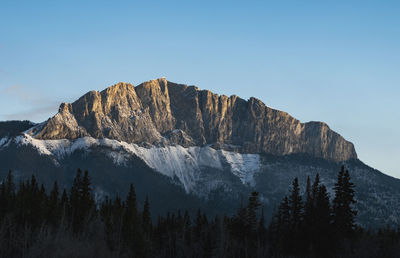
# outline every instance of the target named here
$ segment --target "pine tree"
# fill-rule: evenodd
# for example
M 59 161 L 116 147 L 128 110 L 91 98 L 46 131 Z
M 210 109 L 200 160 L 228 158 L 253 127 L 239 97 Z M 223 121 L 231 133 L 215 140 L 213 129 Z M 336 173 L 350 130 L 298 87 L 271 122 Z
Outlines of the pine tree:
M 334 188 L 335 192 L 335 197 L 333 201 L 333 224 L 339 237 L 353 237 L 356 226 L 355 223 L 355 216 L 357 215 L 357 211 L 352 207 L 356 202 L 354 196 L 355 193 L 354 188 L 354 184 L 350 180 L 350 176 L 348 170 L 345 170 L 343 165 L 338 175 L 338 179 L 336 183 Z
M 0 185 L 0 224 L 9 210 L 7 206 L 8 206 L 8 199 L 6 193 L 6 187 L 4 183 L 3 181 Z
M 347 226 L 349 230 L 349 234 L 350 233 L 356 228 L 355 219 L 355 218 L 357 214 L 357 210 L 353 209 L 354 205 L 356 204 L 355 195 L 355 189 L 354 191 L 355 185 L 349 180 L 351 180 L 350 175 L 348 170 L 346 170 L 344 174 L 343 181 L 343 187 L 345 195 L 345 199 L 347 202 L 348 206 L 346 212 L 347 210 L 346 216 L 347 214 Z
M 257 212 L 261 204 L 259 200 L 259 193 L 257 192 L 252 192 L 250 197 L 249 198 L 249 202 L 247 208 L 247 218 L 246 225 L 248 225 L 250 233 L 256 230 L 257 226 L 258 219 L 257 216 Z
M 82 218 L 86 223 L 86 221 L 91 219 L 91 217 L 95 216 L 96 209 L 95 205 L 95 201 L 92 194 L 91 182 L 88 171 L 86 170 L 85 169 L 84 174 L 84 175 L 82 179 L 81 186 L 80 206 L 82 210 Z
M 47 209 L 48 197 L 45 188 L 43 184 L 41 184 L 40 190 L 38 198 L 39 198 L 40 208 L 40 217 L 42 221 L 40 222 L 42 223 L 45 221 L 47 213 Z
M 313 202 L 312 200 L 311 189 L 311 185 L 310 178 L 308 175 L 307 180 L 305 196 L 305 217 L 307 218 L 311 217 L 309 216 L 312 211 Z
M 14 207 L 15 217 L 16 223 L 17 225 L 21 225 L 25 223 L 26 212 L 27 204 L 28 206 L 28 201 L 26 196 L 28 191 L 28 187 L 26 186 L 24 181 L 20 181 L 17 193 L 16 194 L 15 202 Z M 26 184 L 29 185 L 29 181 L 27 181 Z
M 332 238 L 331 215 L 331 210 L 329 196 L 325 186 L 321 185 L 318 189 L 316 199 L 315 213 L 314 217 L 315 219 L 313 227 L 313 247 L 316 257 L 327 257 L 331 256 L 332 252 Z
M 0 184 L 0 221 L 3 219 L 6 214 L 7 213 L 11 212 L 14 208 L 16 195 L 15 192 L 15 186 L 12 172 L 10 170 L 5 180 Z
M 144 235 L 145 233 L 146 238 L 149 238 L 152 230 L 152 225 L 150 212 L 149 199 L 147 195 L 145 201 L 143 208 L 142 219 L 142 228 Z
M 94 211 L 94 207 L 95 203 L 92 195 L 91 182 L 89 176 L 89 174 L 87 170 L 85 170 L 84 175 L 81 182 L 80 191 L 80 198 L 81 208 L 83 209 L 84 217 L 88 216 Z
M 279 228 L 284 229 L 289 229 L 291 220 L 290 215 L 290 209 L 289 200 L 287 196 L 285 196 L 280 204 L 278 211 L 278 224 Z
M 130 184 L 130 189 L 125 202 L 125 209 L 123 217 L 123 230 L 124 238 L 128 246 L 131 242 L 135 241 L 134 240 L 135 227 L 137 227 L 138 223 L 138 215 L 136 203 L 136 195 L 133 184 Z
M 78 169 L 71 188 L 70 189 L 70 193 L 68 199 L 69 202 L 67 206 L 68 209 L 67 212 L 68 215 L 72 221 L 74 232 L 77 232 L 80 226 L 80 217 L 81 212 L 80 207 L 80 194 L 81 180 L 82 170 Z
M 37 181 L 34 175 L 32 175 L 30 185 L 30 190 L 28 187 L 28 192 L 26 196 L 27 203 L 26 207 L 27 215 L 26 217 L 29 224 L 33 229 L 35 229 L 41 226 L 43 220 L 44 214 L 44 209 L 42 209 L 46 206 L 44 204 L 46 200 L 45 199 L 47 198 L 43 185 L 39 190 L 39 186 Z
M 316 216 L 317 204 L 316 202 L 318 193 L 320 180 L 319 178 L 319 174 L 317 173 L 314 180 L 313 184 L 311 185 L 309 176 L 307 180 L 306 196 L 306 200 L 304 210 L 304 222 L 303 227 L 304 237 L 303 242 L 304 240 L 304 249 L 308 250 L 313 248 L 314 244 L 313 245 L 313 240 L 315 237 L 315 229 L 316 225 L 315 222 L 317 218 Z
M 261 210 L 260 221 L 259 219 L 258 229 L 259 233 L 260 231 L 262 232 L 266 230 L 265 221 L 264 207 L 262 207 Z
M 46 218 L 49 223 L 54 227 L 58 226 L 60 220 L 62 215 L 61 203 L 59 197 L 59 191 L 57 181 L 55 181 L 47 203 L 47 213 Z
M 289 203 L 289 197 L 285 196 L 279 206 L 277 216 L 275 220 L 276 225 L 275 228 L 276 228 L 274 236 L 272 240 L 273 245 L 276 249 L 274 253 L 279 254 L 284 254 L 288 252 L 289 245 L 289 241 L 291 236 L 291 209 Z M 271 229 L 272 229 L 274 225 L 271 225 Z
M 194 235 L 194 240 L 195 242 L 199 242 L 201 240 L 202 234 L 202 229 L 203 231 L 202 224 L 202 220 L 201 211 L 202 210 L 198 209 L 196 215 L 195 223 L 193 231 Z
M 62 213 L 62 217 L 67 218 L 71 209 L 69 206 L 70 203 L 69 198 L 67 192 L 68 191 L 64 188 L 63 192 L 60 199 L 60 205 Z
M 213 245 L 213 250 L 214 256 L 219 257 L 223 256 L 223 245 L 222 243 L 224 239 L 224 232 L 222 223 L 220 217 L 217 215 L 216 215 L 213 220 L 209 229 L 212 235 L 211 235 L 213 239 L 214 244 Z
M 13 175 L 11 171 L 9 171 L 6 180 L 6 186 L 7 184 L 6 190 L 8 197 L 11 201 L 15 196 L 15 188 L 14 179 Z
M 295 240 L 300 239 L 301 230 L 303 219 L 303 205 L 299 187 L 298 178 L 296 177 L 293 182 L 291 192 L 289 199 L 290 215 L 290 236 L 288 242 L 289 246 L 288 250 L 291 254 L 298 255 L 300 252 L 301 247 L 305 247 L 300 242 Z
M 311 197 L 314 202 L 314 207 L 315 205 L 316 196 L 317 194 L 319 189 L 320 179 L 319 173 L 317 173 L 315 177 L 314 182 L 312 186 L 311 195 Z
M 191 244 L 192 240 L 191 233 L 192 233 L 191 226 L 191 220 L 188 211 L 186 210 L 184 214 L 184 241 L 185 245 L 189 247 Z
M 265 223 L 264 207 L 262 207 L 261 210 L 260 220 L 259 221 L 257 231 L 257 237 L 259 241 L 258 245 L 261 246 L 263 246 L 265 243 L 267 239 L 267 231 Z
M 82 171 L 78 168 L 77 173 L 70 191 L 70 195 L 69 200 L 70 201 L 69 208 L 71 208 L 71 212 L 70 212 L 72 220 L 72 225 L 74 233 L 81 231 L 86 224 L 86 220 L 88 220 L 95 208 L 94 204 L 94 200 L 92 196 L 91 189 L 91 184 L 89 176 L 86 170 L 82 178 Z
M 112 236 L 110 236 L 112 239 L 112 248 L 118 250 L 120 250 L 123 244 L 123 219 L 125 211 L 125 207 L 123 202 L 121 198 L 117 195 L 114 199 L 114 200 L 111 204 L 111 223 L 110 227 L 111 227 Z
M 122 234 L 124 241 L 125 246 L 130 249 L 130 252 L 135 256 L 142 257 L 146 256 L 146 245 L 142 233 L 139 220 L 139 215 L 137 209 L 137 203 L 135 190 L 133 184 L 131 184 L 130 189 L 125 202 L 125 208 L 123 216 L 122 227 Z
M 303 218 L 303 214 L 302 212 L 303 206 L 302 199 L 300 195 L 300 191 L 299 187 L 298 178 L 296 177 L 293 182 L 290 197 L 289 199 L 291 219 L 291 226 L 293 230 L 298 230 L 300 227 Z
M 312 217 L 314 205 L 313 203 L 311 185 L 310 178 L 308 175 L 307 180 L 305 196 L 304 215 L 304 220 L 303 227 L 302 232 L 303 230 L 303 236 L 305 244 L 305 248 L 308 249 L 311 244 L 312 232 L 312 227 L 313 221 Z

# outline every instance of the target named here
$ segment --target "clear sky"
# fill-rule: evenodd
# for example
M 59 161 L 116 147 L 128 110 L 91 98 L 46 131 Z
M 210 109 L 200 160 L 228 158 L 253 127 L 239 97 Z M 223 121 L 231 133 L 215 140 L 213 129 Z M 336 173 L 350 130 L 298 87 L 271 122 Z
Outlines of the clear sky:
M 119 81 L 131 82 L 135 85 L 154 78 L 165 77 L 170 81 L 193 85 L 225 95 L 235 94 L 247 99 L 253 95 L 271 107 L 286 111 L 303 122 L 315 120 L 327 122 L 330 127 L 355 144 L 360 159 L 383 172 L 400 178 L 400 70 L 400 1 L 332 1 L 167 1 L 16 1 L 0 0 L 0 120 L 25 119 L 40 122 L 55 114 L 61 102 L 70 102 L 90 90 L 101 90 Z

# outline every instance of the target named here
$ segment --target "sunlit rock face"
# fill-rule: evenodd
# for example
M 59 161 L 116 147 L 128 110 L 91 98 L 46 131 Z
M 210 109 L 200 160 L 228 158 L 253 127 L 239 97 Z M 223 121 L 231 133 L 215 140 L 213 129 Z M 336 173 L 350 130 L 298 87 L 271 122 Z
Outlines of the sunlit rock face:
M 339 162 L 358 158 L 353 145 L 328 127 L 325 123 L 317 122 L 302 123 L 288 114 L 268 107 L 258 99 L 252 97 L 247 101 L 236 96 L 217 95 L 207 90 L 201 90 L 197 87 L 169 82 L 164 77 L 156 80 L 145 82 L 135 87 L 131 84 L 119 83 L 100 92 L 96 91 L 89 92 L 71 104 L 67 103 L 61 104 L 59 111 L 56 115 L 44 123 L 31 130 L 30 134 L 37 139 L 75 139 L 88 136 L 95 138 L 106 138 L 143 145 L 155 145 L 159 146 L 180 145 L 185 147 L 209 145 L 215 149 L 221 149 L 244 153 L 260 153 L 277 155 L 298 154 L 306 154 L 319 158 Z

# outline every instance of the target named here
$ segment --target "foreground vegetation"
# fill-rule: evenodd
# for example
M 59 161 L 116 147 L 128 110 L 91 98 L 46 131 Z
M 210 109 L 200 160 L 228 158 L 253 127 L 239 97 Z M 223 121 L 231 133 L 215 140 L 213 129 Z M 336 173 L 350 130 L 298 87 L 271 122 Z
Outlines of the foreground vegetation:
M 169 213 L 156 219 L 151 218 L 149 201 L 147 197 L 142 208 L 138 207 L 133 184 L 126 198 L 106 198 L 100 202 L 95 202 L 88 173 L 78 170 L 71 189 L 60 191 L 56 181 L 51 191 L 46 191 L 45 187 L 37 182 L 34 176 L 29 180 L 15 185 L 11 171 L 0 185 L 0 257 L 396 257 L 400 251 L 400 231 L 389 228 L 373 231 L 367 231 L 354 223 L 357 213 L 353 208 L 355 202 L 354 193 L 354 186 L 350 179 L 349 172 L 341 168 L 334 189 L 334 198 L 330 200 L 326 187 L 320 183 L 318 174 L 312 184 L 309 178 L 303 195 L 295 177 L 289 195 L 284 198 L 274 213 L 270 222 L 266 226 L 263 209 L 257 192 L 252 192 L 247 204 L 239 208 L 236 215 L 210 218 L 199 210 L 193 219 L 188 212 Z

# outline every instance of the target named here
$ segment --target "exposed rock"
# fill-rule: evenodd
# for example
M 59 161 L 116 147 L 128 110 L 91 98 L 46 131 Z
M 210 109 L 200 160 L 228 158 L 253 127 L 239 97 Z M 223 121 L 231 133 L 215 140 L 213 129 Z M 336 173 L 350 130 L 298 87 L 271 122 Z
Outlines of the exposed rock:
M 277 155 L 283 155 L 301 153 L 338 162 L 357 158 L 353 144 L 347 141 L 330 129 L 326 124 L 319 122 L 302 123 L 284 112 L 269 108 L 259 100 L 255 98 L 251 98 L 247 101 L 235 96 L 218 95 L 206 90 L 200 90 L 196 87 L 173 83 L 163 78 L 143 83 L 136 87 L 130 84 L 119 83 L 100 92 L 92 91 L 86 94 L 72 104 L 61 103 L 59 111 L 55 116 L 47 121 L 35 135 L 36 139 L 74 139 L 86 136 L 91 136 L 97 138 L 109 138 L 131 143 L 152 144 L 169 144 L 186 146 L 203 145 L 208 144 L 216 148 L 231 149 L 246 153 L 265 153 Z

